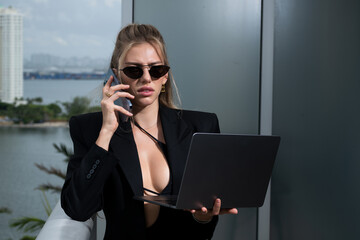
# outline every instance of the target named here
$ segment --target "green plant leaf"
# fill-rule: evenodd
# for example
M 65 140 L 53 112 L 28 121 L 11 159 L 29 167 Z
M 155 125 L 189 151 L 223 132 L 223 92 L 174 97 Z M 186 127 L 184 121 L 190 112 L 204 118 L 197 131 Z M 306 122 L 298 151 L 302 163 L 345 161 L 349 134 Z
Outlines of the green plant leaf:
M 34 236 L 26 236 L 28 235 L 24 236 L 19 240 L 34 240 L 37 238 Z
M 0 207 L 0 213 L 12 214 L 10 213 L 12 213 L 11 209 L 10 209 L 6 207 Z
M 52 208 L 51 207 L 44 191 L 42 191 L 43 195 L 42 203 L 45 210 L 48 216 L 50 216 L 51 212 L 52 212 Z
M 63 179 L 65 179 L 66 175 L 64 171 L 61 170 L 54 167 L 47 167 L 42 164 L 35 163 L 35 166 L 42 171 L 43 171 L 51 175 L 54 175 L 59 177 Z
M 41 229 L 44 225 L 45 224 L 45 220 L 33 217 L 22 217 L 13 220 L 12 219 L 9 226 L 18 230 L 22 230 L 24 232 L 34 232 Z
M 59 144 L 61 145 L 57 145 L 56 143 L 53 143 L 54 148 L 58 151 L 57 152 L 62 154 L 67 158 L 63 160 L 66 162 L 69 162 L 70 158 L 73 154 L 73 151 L 64 144 L 62 143 Z
M 62 188 L 62 186 L 56 186 L 49 183 L 45 184 L 43 184 L 39 185 L 36 189 L 35 187 L 36 190 L 47 191 L 52 191 L 54 193 L 60 193 Z

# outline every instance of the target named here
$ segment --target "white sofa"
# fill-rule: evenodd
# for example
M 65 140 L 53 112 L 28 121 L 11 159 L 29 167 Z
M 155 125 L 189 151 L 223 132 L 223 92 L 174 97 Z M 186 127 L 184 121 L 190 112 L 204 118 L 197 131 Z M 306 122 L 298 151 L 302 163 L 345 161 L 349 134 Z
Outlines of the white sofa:
M 72 219 L 68 216 L 66 214 L 61 207 L 60 200 L 54 208 L 51 214 L 48 218 L 45 224 L 36 239 L 39 240 L 76 240 L 96 240 L 96 216 L 94 216 L 90 219 L 84 222 L 76 221 Z

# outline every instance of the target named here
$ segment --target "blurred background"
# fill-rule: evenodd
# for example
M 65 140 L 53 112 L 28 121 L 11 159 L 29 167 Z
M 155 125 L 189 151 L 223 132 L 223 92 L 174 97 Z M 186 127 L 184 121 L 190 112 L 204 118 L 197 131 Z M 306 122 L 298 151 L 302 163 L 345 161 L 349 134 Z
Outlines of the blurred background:
M 356 0 L 285 0 L 196 0 L 151 0 L 60 1 L 43 0 L 23 1 L 3 1 L 1 17 L 2 31 L 8 22 L 3 15 L 21 15 L 12 19 L 18 30 L 14 33 L 22 42 L 19 47 L 15 47 L 21 63 L 17 68 L 21 77 L 12 80 L 17 86 L 11 86 L 5 78 L 3 67 L 1 73 L 1 107 L 13 113 L 11 120 L 2 113 L 0 132 L 0 146 L 1 160 L 0 177 L 2 182 L 0 205 L 2 209 L 0 231 L 3 239 L 18 239 L 25 234 L 36 235 L 9 227 L 9 222 L 26 215 L 46 219 L 47 215 L 42 204 L 45 200 L 42 192 L 34 189 L 44 183 L 62 185 L 62 179 L 39 169 L 33 164 L 37 163 L 65 170 L 64 151 L 59 154 L 52 143 L 63 143 L 71 148 L 66 121 L 67 117 L 77 112 L 94 110 L 104 72 L 107 68 L 116 35 L 121 27 L 130 22 L 153 24 L 161 31 L 166 41 L 172 70 L 179 89 L 183 108 L 214 112 L 218 115 L 222 132 L 281 135 L 282 139 L 265 205 L 258 209 L 240 209 L 238 216 L 222 216 L 213 239 L 287 240 L 318 239 L 358 239 L 360 232 L 356 225 L 360 217 L 360 178 L 358 172 L 360 161 L 360 112 L 360 66 L 360 2 Z M 13 103 L 28 103 L 32 99 L 32 105 L 47 105 L 45 119 L 32 119 L 24 126 L 24 114 Z M 6 50 L 11 48 L 3 31 L 1 37 L 1 65 L 5 62 Z M 51 207 L 59 200 L 59 194 L 43 190 Z M 98 240 L 105 229 L 101 219 L 98 223 Z M 62 111 L 51 110 L 50 103 L 56 103 Z M 83 96 L 90 96 L 92 103 L 82 100 Z M 13 96 L 4 94 L 14 90 Z
M 73 148 L 68 131 L 67 120 L 72 115 L 87 111 L 95 111 L 101 96 L 101 88 L 112 52 L 116 35 L 121 27 L 121 1 L 85 1 L 5 0 L 0 2 L 1 7 L 0 20 L 0 51 L 1 55 L 0 80 L 0 148 L 2 168 L 0 168 L 0 177 L 2 184 L 0 190 L 0 239 L 20 239 L 24 236 L 36 236 L 42 223 L 47 217 L 47 206 L 54 207 L 59 199 L 59 190 L 63 183 L 63 176 L 66 170 L 66 151 L 59 146 L 63 144 L 70 153 Z M 60 154 L 53 144 L 60 148 Z M 31 231 L 24 231 L 28 225 Z M 17 224 L 10 228 L 9 223 Z M 24 225 L 20 230 L 16 228 Z M 35 164 L 41 167 L 41 171 Z

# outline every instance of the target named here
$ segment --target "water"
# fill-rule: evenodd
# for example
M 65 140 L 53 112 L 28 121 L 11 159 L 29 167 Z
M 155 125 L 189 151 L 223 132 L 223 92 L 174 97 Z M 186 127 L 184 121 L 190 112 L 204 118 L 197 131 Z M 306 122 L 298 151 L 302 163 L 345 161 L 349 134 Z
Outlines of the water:
M 0 240 L 11 239 L 18 239 L 25 234 L 9 228 L 9 220 L 15 218 L 25 216 L 31 216 L 46 219 L 47 216 L 42 204 L 42 193 L 38 190 L 34 190 L 39 184 L 50 183 L 54 185 L 63 185 L 63 180 L 55 176 L 47 174 L 36 168 L 35 163 L 42 163 L 46 166 L 52 166 L 66 171 L 66 164 L 63 160 L 64 156 L 58 153 L 52 145 L 54 143 L 63 143 L 72 148 L 68 127 L 30 128 L 6 127 L 0 127 L 0 178 L 1 182 L 0 195 L 0 207 L 7 207 L 12 210 L 12 214 L 0 214 Z M 36 80 L 24 81 L 24 98 L 42 97 L 45 104 L 60 101 L 69 101 L 76 96 L 87 96 L 94 97 L 98 91 L 102 81 L 86 80 L 64 80 L 56 81 Z M 52 208 L 59 199 L 59 194 L 48 192 L 46 194 Z

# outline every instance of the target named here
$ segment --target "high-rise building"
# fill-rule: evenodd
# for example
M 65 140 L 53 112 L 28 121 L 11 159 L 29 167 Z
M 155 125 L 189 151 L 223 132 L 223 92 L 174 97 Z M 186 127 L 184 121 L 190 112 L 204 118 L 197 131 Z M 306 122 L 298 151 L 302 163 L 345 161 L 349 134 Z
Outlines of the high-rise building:
M 14 102 L 15 98 L 23 98 L 23 19 L 21 14 L 10 6 L 9 8 L 0 8 L 0 101 L 11 103 Z

